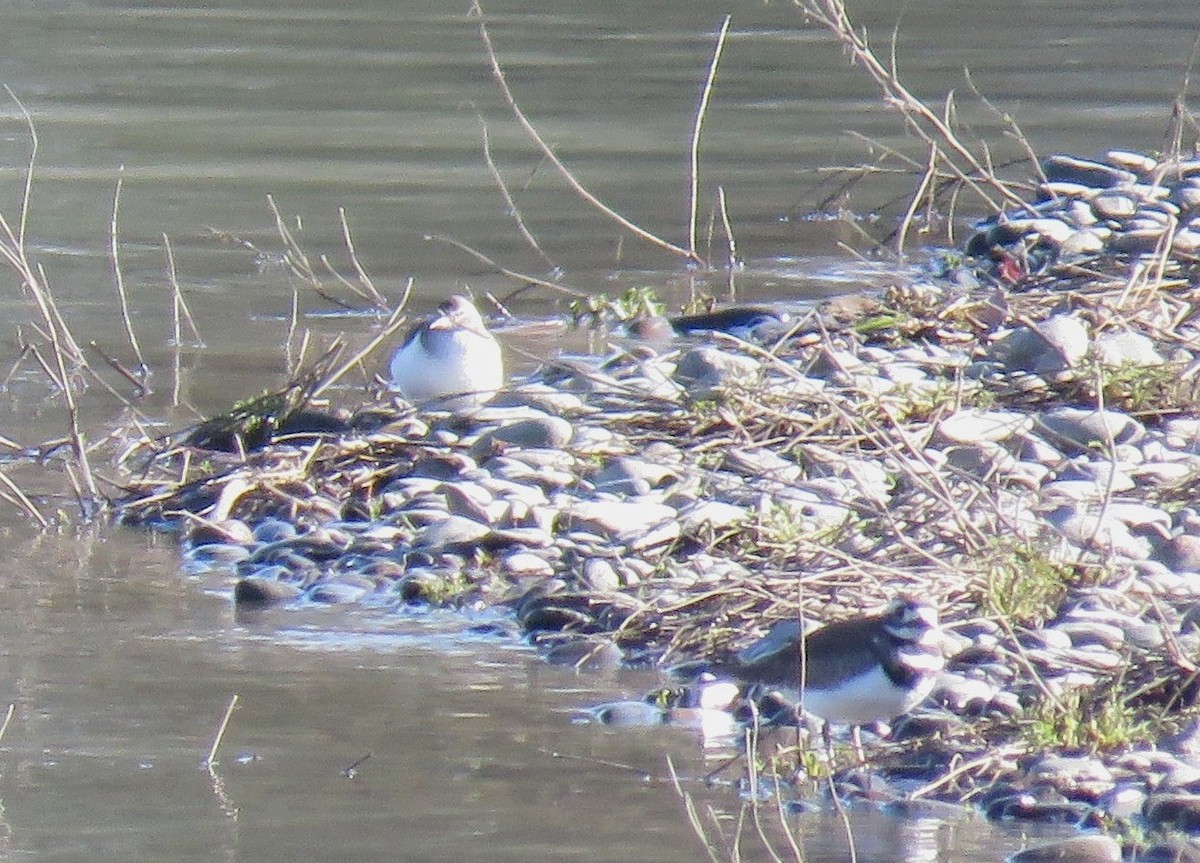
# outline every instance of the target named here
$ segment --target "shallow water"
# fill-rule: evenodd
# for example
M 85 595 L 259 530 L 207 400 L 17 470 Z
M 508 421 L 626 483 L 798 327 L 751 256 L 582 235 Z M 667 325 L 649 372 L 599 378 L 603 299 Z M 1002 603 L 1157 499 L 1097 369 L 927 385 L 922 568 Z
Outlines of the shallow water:
M 18 706 L 0 751 L 0 845 L 8 856 L 47 859 L 695 859 L 700 850 L 667 777 L 667 756 L 730 832 L 740 804 L 734 791 L 693 781 L 710 768 L 698 743 L 682 730 L 617 731 L 573 721 L 578 709 L 652 688 L 657 678 L 640 672 L 578 674 L 542 665 L 516 643 L 465 636 L 469 622 L 454 616 L 312 609 L 235 618 L 222 580 L 185 576 L 171 539 L 104 529 L 39 537 L 5 508 L 0 693 Z M 515 269 L 546 277 L 552 266 L 522 243 L 482 159 L 480 116 L 522 214 L 566 284 L 595 292 L 648 284 L 679 304 L 694 290 L 723 294 L 726 284 L 626 237 L 571 195 L 516 128 L 489 75 L 475 23 L 447 3 L 215 3 L 202 6 L 82 1 L 0 5 L 0 77 L 31 111 L 40 138 L 28 239 L 78 337 L 130 362 L 117 311 L 108 232 L 118 176 L 120 266 L 156 392 L 138 406 L 152 419 L 216 410 L 283 380 L 294 287 L 304 324 L 320 334 L 369 335 L 378 320 L 339 309 L 272 266 L 281 249 L 267 195 L 314 259 L 323 254 L 348 272 L 337 210 L 344 208 L 362 264 L 391 299 L 414 277 L 419 308 L 464 285 L 506 295 L 515 285 L 430 235 L 450 235 Z M 867 219 L 912 181 L 864 184 L 847 200 L 825 202 L 833 187 L 821 169 L 871 158 L 874 151 L 847 129 L 921 156 L 860 74 L 787 3 L 486 4 L 493 42 L 523 109 L 582 181 L 617 210 L 676 243 L 687 238 L 687 149 L 697 96 L 722 16 L 734 16 L 702 138 L 701 238 L 706 236 L 718 184 L 725 190 L 740 257 L 739 298 L 791 303 L 887 283 L 891 266 L 853 260 L 838 243 L 865 249 L 855 226 L 826 218 L 839 206 Z M 1189 7 L 1064 0 L 991 7 L 955 2 L 857 4 L 851 11 L 882 46 L 900 17 L 897 53 L 905 82 L 928 99 L 956 88 L 962 116 L 994 143 L 1000 122 L 967 95 L 962 68 L 996 106 L 1014 116 L 1039 152 L 1158 148 L 1200 15 Z M 897 818 L 866 809 L 853 813 L 860 860 L 996 860 L 1024 840 L 973 819 Z M 64 433 L 63 413 L 40 372 L 26 363 L 5 389 L 3 435 L 28 444 Z M 31 140 L 16 105 L 0 102 L 0 213 L 15 222 Z M 172 345 L 163 235 L 170 236 L 180 280 L 207 347 Z M 794 819 L 811 860 L 845 859 L 841 823 L 822 813 Z M 9 368 L 32 314 L 11 278 L 0 308 L 9 325 L 0 359 Z M 223 744 L 216 781 L 198 767 L 231 694 L 241 699 Z M 83 401 L 97 435 L 125 411 L 95 388 Z M 533 318 L 562 308 L 557 298 L 531 292 L 513 302 L 516 313 Z M 534 353 L 556 350 L 557 339 L 518 337 Z M 353 779 L 341 771 L 370 752 Z M 37 474 L 22 468 L 15 478 L 37 486 Z

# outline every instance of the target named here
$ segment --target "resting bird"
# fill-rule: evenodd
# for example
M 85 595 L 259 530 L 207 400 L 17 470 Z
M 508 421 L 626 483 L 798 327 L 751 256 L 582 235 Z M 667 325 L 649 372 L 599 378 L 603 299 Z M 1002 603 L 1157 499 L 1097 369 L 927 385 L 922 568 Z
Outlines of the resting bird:
M 440 305 L 436 313 L 412 329 L 390 359 L 390 387 L 414 404 L 437 402 L 437 406 L 452 408 L 475 406 L 490 399 L 504 382 L 502 352 L 499 343 L 487 329 L 479 312 L 470 300 L 460 295 L 453 295 Z

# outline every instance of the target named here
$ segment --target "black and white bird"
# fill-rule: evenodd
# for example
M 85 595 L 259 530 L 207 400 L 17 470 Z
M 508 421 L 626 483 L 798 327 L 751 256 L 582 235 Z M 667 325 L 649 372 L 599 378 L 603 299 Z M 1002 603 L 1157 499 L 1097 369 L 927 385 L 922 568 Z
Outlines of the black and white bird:
M 479 312 L 470 300 L 460 295 L 452 295 L 440 305 L 436 313 L 412 329 L 389 360 L 390 388 L 397 391 L 407 400 L 416 404 L 436 403 L 440 407 L 455 408 L 475 406 L 489 400 L 504 382 L 503 358 L 499 343 L 487 329 Z
M 945 665 L 937 610 L 929 604 L 905 598 L 893 600 L 881 613 L 832 622 L 802 637 L 798 620 L 778 622 L 764 637 L 740 651 L 721 670 L 765 692 L 778 695 L 801 710 L 828 722 L 850 724 L 859 752 L 858 726 L 887 721 L 906 714 L 928 697 Z

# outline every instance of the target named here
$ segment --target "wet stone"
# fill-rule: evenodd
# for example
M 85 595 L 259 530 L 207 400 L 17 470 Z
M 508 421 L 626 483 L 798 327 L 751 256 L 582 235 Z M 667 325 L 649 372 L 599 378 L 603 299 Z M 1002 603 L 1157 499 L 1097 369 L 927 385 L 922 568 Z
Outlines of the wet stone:
M 245 606 L 261 606 L 290 601 L 300 596 L 303 590 L 297 585 L 268 578 L 243 578 L 236 583 L 234 589 L 234 605 Z
M 484 539 L 493 532 L 490 526 L 462 516 L 448 516 L 443 519 L 430 524 L 420 531 L 414 544 L 419 548 L 435 550 L 444 550 L 452 553 L 462 550 L 472 550 L 480 545 Z
M 1200 863 L 1200 839 L 1175 836 L 1167 839 L 1148 848 L 1137 857 L 1138 863 Z
M 1065 406 L 1050 409 L 1038 415 L 1036 419 L 1039 429 L 1053 443 L 1082 454 L 1110 443 L 1136 443 L 1145 436 L 1145 429 L 1140 422 L 1126 414 L 1112 410 L 1098 410 Z
M 1107 835 L 1096 834 L 1071 837 L 1024 849 L 1012 855 L 1009 859 L 1009 863 L 1120 863 L 1122 855 L 1120 846 L 1116 840 Z
M 1143 813 L 1146 820 L 1151 825 L 1188 832 L 1200 832 L 1200 794 L 1183 794 L 1161 793 L 1152 795 L 1146 802 Z
M 1138 180 L 1137 175 L 1130 171 L 1100 163 L 1064 155 L 1054 155 L 1043 160 L 1042 167 L 1047 179 L 1054 182 L 1071 182 L 1094 188 L 1111 188 L 1125 184 L 1133 184 Z

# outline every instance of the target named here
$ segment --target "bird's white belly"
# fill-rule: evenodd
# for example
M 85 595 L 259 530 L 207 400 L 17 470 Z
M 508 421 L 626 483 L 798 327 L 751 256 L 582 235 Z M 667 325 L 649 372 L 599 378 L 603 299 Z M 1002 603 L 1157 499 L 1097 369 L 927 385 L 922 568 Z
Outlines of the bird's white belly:
M 457 332 L 438 339 L 436 352 L 430 353 L 417 337 L 393 354 L 390 366 L 390 385 L 410 401 L 420 402 L 455 394 L 474 393 L 489 396 L 502 386 L 503 380 L 502 356 L 499 346 L 495 341 L 469 332 Z
M 926 676 L 917 681 L 917 685 L 911 689 L 898 688 L 879 666 L 867 672 L 845 681 L 838 688 L 826 690 L 806 689 L 801 706 L 807 712 L 831 722 L 857 725 L 889 720 L 906 713 L 927 697 L 932 690 L 935 680 L 933 676 Z

